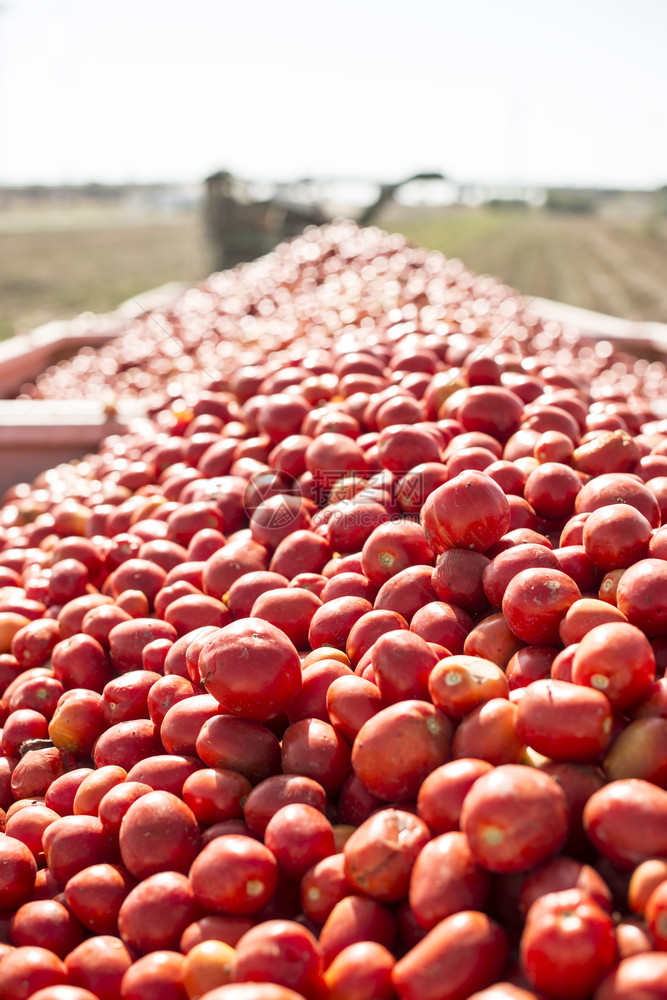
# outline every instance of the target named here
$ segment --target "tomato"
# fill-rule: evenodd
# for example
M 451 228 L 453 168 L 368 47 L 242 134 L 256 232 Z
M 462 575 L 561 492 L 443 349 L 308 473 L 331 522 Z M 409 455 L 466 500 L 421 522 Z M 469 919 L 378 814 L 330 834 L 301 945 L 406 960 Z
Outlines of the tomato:
M 66 903 L 70 910 L 85 928 L 96 934 L 116 934 L 118 929 L 118 913 L 122 904 L 135 882 L 126 869 L 120 865 L 98 864 L 80 870 L 67 881 L 64 891 Z
M 194 771 L 186 777 L 182 787 L 182 799 L 192 811 L 200 826 L 204 827 L 225 819 L 240 818 L 243 814 L 243 805 L 252 789 L 250 782 L 243 776 L 235 772 L 224 769 L 204 768 Z
M 462 911 L 441 921 L 393 967 L 392 980 L 399 1000 L 467 1000 L 471 993 L 490 985 L 498 978 L 505 964 L 508 948 L 506 936 L 501 927 L 484 914 L 476 911 Z
M 181 799 L 166 791 L 152 791 L 133 802 L 127 810 L 120 824 L 119 839 L 120 852 L 125 867 L 138 879 L 164 871 L 187 872 L 199 849 L 200 843 L 199 829 L 194 815 Z
M 516 726 L 518 735 L 533 749 L 555 760 L 586 761 L 595 757 L 607 748 L 612 737 L 613 718 L 611 705 L 605 695 L 596 690 L 558 680 L 545 679 L 533 682 L 524 689 L 527 696 L 519 700 Z
M 632 705 L 645 695 L 655 679 L 655 657 L 649 641 L 639 628 L 629 623 L 611 622 L 596 626 L 584 635 L 574 653 L 572 664 L 572 679 L 575 684 L 589 686 L 604 693 L 615 709 L 624 709 Z
M 233 771 L 241 774 L 252 783 L 258 783 L 276 772 L 280 769 L 281 755 L 280 743 L 272 731 L 260 723 L 222 714 L 216 712 L 201 725 L 196 741 L 196 753 L 208 767 Z
M 428 642 L 437 643 L 449 650 L 453 654 L 463 653 L 464 643 L 473 626 L 472 619 L 464 610 L 445 602 L 433 601 L 422 606 L 414 615 L 411 622 L 410 629 Z
M 457 758 L 479 758 L 496 766 L 521 762 L 525 755 L 526 745 L 518 734 L 516 724 L 518 712 L 518 705 L 504 697 L 487 700 L 465 716 L 456 729 L 452 743 L 452 757 Z
M 657 858 L 651 858 L 639 864 L 632 874 L 628 888 L 628 904 L 634 913 L 643 914 L 648 900 L 654 889 L 663 882 L 667 881 L 667 859 Z
M 328 795 L 335 796 L 350 773 L 351 767 L 351 757 L 349 745 L 341 735 L 328 723 L 315 718 L 300 720 L 289 726 L 284 733 L 281 750 L 282 771 L 286 774 L 296 774 L 310 778 L 319 783 Z
M 17 907 L 30 898 L 35 882 L 37 867 L 34 856 L 27 846 L 19 840 L 9 835 L 0 835 L 0 891 L 3 905 L 3 909 L 9 910 Z
M 592 439 L 580 444 L 573 454 L 572 463 L 574 468 L 593 476 L 611 472 L 629 473 L 634 471 L 639 457 L 639 450 L 632 438 L 625 429 L 620 429 L 597 433 Z
M 416 859 L 410 876 L 409 899 L 410 907 L 420 925 L 429 930 L 446 917 L 463 910 L 482 910 L 487 902 L 491 887 L 489 874 L 477 864 L 468 844 L 466 835 L 457 830 L 435 837 L 422 848 Z
M 452 732 L 452 724 L 444 714 L 428 702 L 409 700 L 383 709 L 367 721 L 357 733 L 352 750 L 352 767 L 366 789 L 385 801 L 415 798 L 422 781 L 433 770 L 449 758 Z
M 520 649 L 512 656 L 507 664 L 505 672 L 510 691 L 527 686 L 535 680 L 545 679 L 550 676 L 551 666 L 558 652 L 555 647 L 540 645 L 530 645 Z
M 432 702 L 451 718 L 457 720 L 466 715 L 481 704 L 494 698 L 509 698 L 509 687 L 504 673 L 495 663 L 477 656 L 458 655 L 444 658 L 433 667 L 428 678 L 428 689 Z
M 67 969 L 62 960 L 45 947 L 29 945 L 16 948 L 2 959 L 2 986 L 4 1000 L 22 1000 L 47 987 L 66 984 L 68 980 Z
M 425 537 L 423 528 L 417 523 L 410 521 L 391 521 L 375 528 L 364 544 L 362 551 L 362 570 L 365 576 L 374 583 L 380 586 L 400 572 L 416 565 L 433 564 L 435 556 Z
M 535 568 L 520 571 L 508 584 L 502 600 L 502 611 L 511 629 L 519 638 L 528 643 L 556 645 L 559 640 L 559 626 L 571 605 L 582 597 L 579 589 L 569 576 L 558 570 Z
M 373 899 L 357 895 L 347 895 L 333 906 L 322 927 L 319 937 L 325 968 L 329 966 L 337 955 L 352 944 L 363 942 L 375 942 L 389 949 L 393 946 L 396 935 L 396 921 L 391 910 Z
M 583 813 L 584 827 L 591 842 L 602 855 L 621 867 L 630 868 L 649 858 L 667 855 L 667 792 L 644 779 L 619 779 L 601 788 L 590 796 Z
M 301 994 L 308 1000 L 315 1000 L 323 986 L 323 968 L 322 949 L 312 933 L 297 923 L 289 920 L 268 920 L 249 930 L 237 943 L 234 970 L 235 982 L 272 982 Z
M 198 997 L 210 990 L 228 983 L 232 982 L 235 952 L 231 946 L 221 941 L 213 940 L 207 940 L 193 946 L 188 952 L 184 965 L 183 981 L 188 997 Z
M 565 795 L 555 780 L 535 769 L 513 764 L 498 766 L 477 780 L 466 795 L 461 812 L 461 829 L 466 835 L 475 858 L 482 867 L 494 872 L 518 872 L 526 870 L 556 853 L 566 841 L 569 823 L 569 812 Z
M 545 990 L 557 1000 L 586 1000 L 618 960 L 613 921 L 609 913 L 604 910 L 586 893 L 578 889 L 568 889 L 558 892 L 550 892 L 535 901 L 528 912 L 520 944 L 521 965 L 532 985 L 538 989 Z
M 454 547 L 484 552 L 509 529 L 510 519 L 509 503 L 501 487 L 482 472 L 471 470 L 460 474 L 431 493 L 423 505 L 420 517 L 428 543 L 435 552 L 441 552 Z
M 292 643 L 282 631 L 269 623 L 257 618 L 247 618 L 229 625 L 222 629 L 204 645 L 199 657 L 199 668 L 203 684 L 226 711 L 253 721 L 264 721 L 286 708 L 299 691 L 301 684 L 301 670 L 299 657 Z
M 21 841 L 29 850 L 37 862 L 42 854 L 42 836 L 45 829 L 53 822 L 60 818 L 57 812 L 43 804 L 36 804 L 25 808 L 7 817 L 4 832 L 7 837 L 12 839 L 8 842 L 2 841 L 5 847 L 12 847 L 11 840 Z
M 417 801 L 417 811 L 434 835 L 458 830 L 461 807 L 467 793 L 477 779 L 492 769 L 492 765 L 485 761 L 472 758 L 463 758 L 442 765 L 430 773 L 423 782 L 419 790 Z
M 183 1000 L 184 994 L 185 958 L 174 950 L 160 949 L 137 959 L 122 977 L 120 996 L 125 1000 Z
M 333 727 L 352 744 L 360 728 L 384 706 L 380 690 L 375 684 L 356 675 L 347 675 L 336 678 L 329 686 L 326 695 L 326 703 L 327 713 Z M 411 687 L 416 685 L 415 676 L 410 676 L 406 681 Z
M 90 865 L 113 862 L 116 858 L 117 848 L 113 837 L 97 817 L 82 815 L 77 816 L 66 816 L 49 825 L 44 832 L 42 842 L 47 865 L 56 880 L 63 886 L 74 875 Z
M 625 568 L 646 557 L 651 536 L 651 524 L 641 512 L 627 503 L 608 504 L 592 512 L 583 527 L 583 543 L 586 553 L 595 565 L 605 572 L 621 568 Z
M 391 981 L 391 972 L 396 960 L 385 947 L 375 942 L 357 942 L 342 950 L 333 960 L 324 974 L 324 978 L 330 1000 L 392 1000 L 394 993 Z
M 337 853 L 328 856 L 315 864 L 305 873 L 300 883 L 300 893 L 302 912 L 319 927 L 323 924 L 336 903 L 352 893 L 352 887 L 346 875 L 344 855 L 340 849 Z
M 253 914 L 271 900 L 276 889 L 278 876 L 276 859 L 271 850 L 250 837 L 227 835 L 216 838 L 208 843 L 194 861 L 190 870 L 190 878 L 196 898 L 210 911 L 241 915 Z
M 649 522 L 654 529 L 660 525 L 660 513 L 657 500 L 647 487 L 632 475 L 621 473 L 605 473 L 596 476 L 582 488 L 575 501 L 575 513 L 591 512 L 613 504 L 628 504 L 637 509 Z
M 616 968 L 602 982 L 595 994 L 595 1000 L 635 1000 L 635 998 L 644 996 L 653 1000 L 663 1000 L 667 995 L 667 954 L 660 952 L 651 952 L 646 954 L 638 954 L 623 959 Z
M 328 693 L 333 682 L 342 677 L 350 677 L 354 676 L 349 666 L 333 659 L 325 660 L 321 659 L 302 668 L 302 681 L 301 690 L 286 711 L 287 718 L 292 723 L 309 718 L 316 718 L 329 723 L 329 714 L 327 708 Z
M 257 597 L 250 612 L 250 617 L 265 620 L 283 632 L 296 648 L 300 650 L 308 648 L 308 637 L 310 625 L 317 609 L 322 606 L 322 602 L 316 595 L 305 589 L 287 587 L 265 592 Z
M 458 410 L 458 416 L 466 431 L 477 431 L 491 435 L 499 441 L 504 442 L 518 429 L 523 411 L 522 400 L 513 392 L 504 386 L 487 384 L 475 385 L 473 379 Z
M 384 703 L 389 704 L 411 699 L 427 699 L 428 695 L 429 677 L 437 661 L 427 642 L 415 633 L 396 630 L 384 634 L 372 645 L 371 658 L 376 683 Z
M 649 637 L 667 635 L 667 560 L 648 558 L 637 562 L 626 570 L 618 583 L 616 594 L 617 605 L 630 623 L 640 629 Z
M 271 817 L 264 831 L 264 842 L 275 858 L 284 874 L 290 879 L 298 882 L 314 864 L 335 853 L 334 832 L 330 822 L 321 811 L 308 804 L 295 802 L 281 807 Z
M 648 716 L 632 720 L 617 736 L 611 745 L 604 759 L 604 769 L 607 776 L 611 781 L 627 778 L 642 778 L 662 788 L 667 787 L 667 719 Z
M 552 550 L 542 545 L 528 543 L 515 546 L 497 554 L 485 568 L 483 574 L 483 585 L 485 594 L 490 604 L 495 608 L 500 608 L 505 591 L 510 581 L 522 570 L 530 568 L 559 569 L 559 563 Z
M 523 496 L 541 518 L 554 519 L 568 517 L 572 514 L 576 498 L 583 485 L 575 470 L 558 462 L 547 461 L 542 463 L 530 473 L 526 481 Z
M 471 627 L 463 642 L 462 651 L 465 655 L 480 657 L 496 664 L 502 669 L 506 669 L 513 656 L 524 647 L 524 642 L 514 634 L 507 623 L 502 613 L 495 613 L 481 620 Z
M 345 651 L 352 664 L 356 666 L 362 658 L 374 645 L 377 640 L 383 635 L 397 630 L 408 629 L 407 621 L 398 613 L 392 611 L 372 610 L 358 619 L 351 628 L 345 647 Z
M 436 600 L 436 595 L 432 585 L 432 565 L 416 565 L 398 573 L 383 584 L 375 597 L 374 604 L 374 610 L 390 610 L 401 614 L 406 621 L 411 622 L 415 614 L 425 605 Z
M 392 903 L 404 898 L 408 893 L 411 871 L 417 855 L 430 839 L 430 832 L 424 823 L 416 816 L 399 809 L 383 809 L 371 816 L 354 831 L 344 845 L 345 873 L 353 889 L 382 903 Z
M 460 548 L 449 548 L 439 555 L 432 577 L 433 587 L 439 599 L 456 605 L 469 613 L 477 613 L 487 608 L 487 601 L 483 585 L 483 575 L 491 562 L 484 554 Z

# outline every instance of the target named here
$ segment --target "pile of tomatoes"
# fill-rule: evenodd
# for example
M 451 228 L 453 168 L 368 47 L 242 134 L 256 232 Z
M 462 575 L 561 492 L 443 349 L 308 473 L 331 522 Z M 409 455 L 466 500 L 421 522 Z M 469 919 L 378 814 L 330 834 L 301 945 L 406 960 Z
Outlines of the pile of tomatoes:
M 400 239 L 343 222 L 310 231 L 259 261 L 212 277 L 169 309 L 131 322 L 122 338 L 43 373 L 25 396 L 131 394 L 143 399 L 148 415 L 92 454 L 11 489 L 0 509 L 0 992 L 3 1000 L 590 1000 L 665 1000 L 667 984 L 667 426 L 660 409 L 666 368 L 532 315 L 513 290 Z

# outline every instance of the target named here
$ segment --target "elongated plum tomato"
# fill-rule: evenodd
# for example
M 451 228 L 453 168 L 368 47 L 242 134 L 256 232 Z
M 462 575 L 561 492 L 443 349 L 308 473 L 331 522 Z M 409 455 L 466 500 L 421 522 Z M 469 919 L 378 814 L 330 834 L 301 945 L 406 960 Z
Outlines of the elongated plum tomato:
M 612 737 L 613 720 L 611 703 L 601 692 L 584 686 L 555 679 L 538 679 L 525 687 L 525 696 L 519 700 L 516 727 L 518 736 L 532 749 L 554 760 L 587 761 L 595 757 L 606 749 Z
M 465 1000 L 473 993 L 496 982 L 505 964 L 508 948 L 506 935 L 500 926 L 482 912 L 471 910 L 465 910 L 444 918 L 421 940 L 402 957 L 392 971 L 393 984 L 400 1000 Z
M 434 551 L 440 553 L 450 548 L 469 549 L 483 553 L 510 529 L 510 505 L 501 487 L 487 475 L 475 470 L 466 470 L 431 493 L 424 503 L 421 513 L 421 522 L 428 543 Z
M 204 645 L 199 656 L 199 668 L 204 687 L 220 704 L 225 711 L 252 721 L 266 721 L 286 709 L 299 692 L 301 685 L 301 666 L 298 652 L 283 631 L 270 623 L 257 618 L 246 618 L 234 622 L 223 628 Z

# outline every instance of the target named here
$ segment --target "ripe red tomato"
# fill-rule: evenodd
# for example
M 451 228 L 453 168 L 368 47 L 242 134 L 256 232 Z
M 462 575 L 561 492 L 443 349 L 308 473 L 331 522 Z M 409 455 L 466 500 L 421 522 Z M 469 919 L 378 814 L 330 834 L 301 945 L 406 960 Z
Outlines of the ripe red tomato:
M 546 991 L 557 1000 L 586 1000 L 618 960 L 613 919 L 588 894 L 579 889 L 567 889 L 559 892 L 550 892 L 538 898 L 529 909 L 520 943 L 521 965 L 531 984 L 537 989 Z
M 535 568 L 520 571 L 508 584 L 502 600 L 502 611 L 511 629 L 519 638 L 528 643 L 557 645 L 559 641 L 559 626 L 571 605 L 582 597 L 579 589 L 572 579 L 559 570 Z
M 247 618 L 232 623 L 219 631 L 204 646 L 199 657 L 199 669 L 203 684 L 208 692 L 215 697 L 225 711 L 247 719 L 260 722 L 271 718 L 287 707 L 301 688 L 301 667 L 298 654 L 289 638 L 276 626 L 257 618 Z
M 650 643 L 641 630 L 632 624 L 621 622 L 610 622 L 597 626 L 584 635 L 574 653 L 572 664 L 572 679 L 575 684 L 589 686 L 603 693 L 615 709 L 625 709 L 637 702 L 649 689 L 655 678 L 655 656 Z
M 525 871 L 556 853 L 566 840 L 569 823 L 569 811 L 565 795 L 555 780 L 540 771 L 521 765 L 509 764 L 497 767 L 481 777 L 472 785 L 463 802 L 460 822 L 477 862 L 489 871 L 501 873 Z
M 391 975 L 399 1000 L 465 1000 L 474 992 L 492 984 L 500 975 L 507 957 L 507 938 L 501 927 L 483 913 L 476 911 L 463 911 L 447 917 L 441 921 L 395 965 Z
M 576 761 L 588 761 L 603 752 L 611 741 L 613 724 L 612 707 L 605 695 L 596 690 L 554 679 L 544 679 L 532 682 L 524 690 L 526 695 L 519 700 L 516 725 L 518 734 L 528 746 L 553 760 Z
M 423 505 L 420 517 L 428 543 L 435 552 L 443 552 L 449 548 L 471 549 L 478 552 L 483 552 L 496 542 L 510 527 L 510 508 L 506 497 L 500 486 L 482 472 L 470 470 L 461 473 L 430 494 Z

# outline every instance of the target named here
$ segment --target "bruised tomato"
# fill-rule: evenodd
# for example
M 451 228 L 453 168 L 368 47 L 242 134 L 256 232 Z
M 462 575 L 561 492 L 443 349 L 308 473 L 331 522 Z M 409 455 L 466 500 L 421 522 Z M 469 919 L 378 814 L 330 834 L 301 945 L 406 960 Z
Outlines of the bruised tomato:
M 408 893 L 411 872 L 416 858 L 430 839 L 430 833 L 425 823 L 412 813 L 393 808 L 380 810 L 371 816 L 354 831 L 344 845 L 345 873 L 353 889 L 382 903 L 392 903 L 404 898 Z

